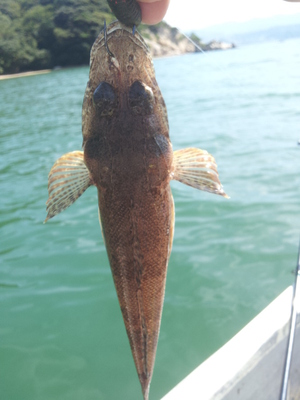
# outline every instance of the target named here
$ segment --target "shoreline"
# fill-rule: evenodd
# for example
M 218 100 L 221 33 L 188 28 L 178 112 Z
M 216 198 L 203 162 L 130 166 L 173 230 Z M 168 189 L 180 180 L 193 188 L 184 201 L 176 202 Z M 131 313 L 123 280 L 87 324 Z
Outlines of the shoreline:
M 85 65 L 67 66 L 58 68 L 41 70 L 34 71 L 20 72 L 22 73 L 8 74 L 0 75 L 0 81 L 9 79 L 18 78 L 37 75 L 46 74 L 50 73 L 56 70 L 74 68 L 89 67 L 89 63 Z M 163 54 L 156 55 L 152 54 L 151 56 L 153 60 L 156 60 L 169 58 L 187 55 L 188 54 L 195 54 L 207 52 L 209 50 L 203 50 L 203 49 L 200 51 L 195 51 L 175 52 L 171 52 Z M 225 48 L 211 48 L 213 49 L 208 49 L 211 50 L 225 50 Z M 236 46 L 231 46 L 233 47 L 228 47 L 228 49 L 234 48 Z
M 50 69 L 44 69 L 46 70 L 31 71 L 19 73 L 13 74 L 0 75 L 0 80 L 3 80 L 17 78 L 29 76 L 45 74 L 52 72 L 52 70 Z

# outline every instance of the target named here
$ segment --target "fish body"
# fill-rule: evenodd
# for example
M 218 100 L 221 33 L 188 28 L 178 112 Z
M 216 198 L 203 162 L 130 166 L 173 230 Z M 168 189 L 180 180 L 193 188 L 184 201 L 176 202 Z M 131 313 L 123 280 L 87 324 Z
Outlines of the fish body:
M 98 190 L 99 207 L 104 238 L 116 289 L 138 374 L 143 386 L 143 392 L 147 391 L 152 374 L 160 324 L 170 244 L 170 233 L 173 229 L 173 201 L 169 183 L 173 156 L 172 147 L 169 139 L 167 114 L 164 102 L 155 79 L 152 61 L 144 42 L 139 35 L 133 36 L 131 30 L 119 29 L 119 22 L 107 28 L 108 46 L 116 61 L 114 63 L 105 47 L 103 35 L 96 41 L 91 52 L 90 78 L 85 96 L 83 107 L 83 131 L 84 161 Z M 97 104 L 94 93 L 97 89 L 101 92 L 103 84 L 99 80 L 109 85 L 103 91 L 109 91 L 112 87 L 111 101 L 107 106 L 109 116 L 98 116 L 106 112 L 106 103 Z
M 137 32 L 133 35 L 131 30 L 117 21 L 111 24 L 96 40 L 91 51 L 89 79 L 84 97 L 82 113 L 83 152 L 68 153 L 57 161 L 50 171 L 48 184 L 49 198 L 47 204 L 48 220 L 70 205 L 92 184 L 97 187 L 100 222 L 116 290 L 137 371 L 142 388 L 144 399 L 148 399 L 155 358 L 163 305 L 168 262 L 172 246 L 174 227 L 174 204 L 169 181 L 176 179 L 188 185 L 227 197 L 220 184 L 214 158 L 205 151 L 197 149 L 186 149 L 173 152 L 170 140 L 166 106 L 156 81 L 152 60 L 145 42 Z

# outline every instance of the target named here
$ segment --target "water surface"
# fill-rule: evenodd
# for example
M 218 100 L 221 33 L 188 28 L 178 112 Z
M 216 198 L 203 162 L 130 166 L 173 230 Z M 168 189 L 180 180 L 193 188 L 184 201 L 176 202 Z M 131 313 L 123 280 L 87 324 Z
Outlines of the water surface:
M 231 51 L 189 55 L 155 61 L 157 77 L 168 107 L 170 123 L 170 134 L 174 149 L 193 146 L 208 150 L 216 157 L 222 182 L 230 200 L 198 191 L 176 182 L 172 185 L 176 208 L 176 221 L 173 251 L 170 259 L 162 324 L 150 396 L 151 400 L 159 399 L 177 383 L 227 341 L 294 280 L 292 273 L 296 263 L 299 232 L 299 166 L 300 78 L 299 39 L 242 47 Z M 120 311 L 98 222 L 96 188 L 90 188 L 72 207 L 44 225 L 48 173 L 54 161 L 65 152 L 81 149 L 81 107 L 89 68 L 80 68 L 0 82 L 0 229 L 1 239 L 0 254 L 0 394 L 4 400 L 91 400 L 140 399 L 141 392 Z

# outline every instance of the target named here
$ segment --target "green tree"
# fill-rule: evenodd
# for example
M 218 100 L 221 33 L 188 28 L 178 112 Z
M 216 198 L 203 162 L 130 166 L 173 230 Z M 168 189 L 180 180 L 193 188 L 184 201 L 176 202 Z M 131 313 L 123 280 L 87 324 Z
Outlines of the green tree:
M 18 18 L 20 18 L 21 12 L 21 7 L 19 2 L 15 0 L 1 0 L 0 5 L 0 12 L 5 15 L 9 17 L 12 20 Z
M 102 11 L 100 7 L 97 7 L 99 2 L 91 2 L 87 0 L 56 0 L 62 5 L 54 11 L 54 17 L 55 29 L 54 27 L 55 42 L 52 49 L 55 64 L 64 66 L 67 65 L 77 65 L 88 64 L 90 49 L 96 37 L 103 26 L 105 18 L 109 24 L 113 19 L 112 15 Z
M 193 32 L 190 36 L 191 40 L 195 43 L 201 48 L 204 48 L 205 46 L 205 45 L 199 37 L 194 33 Z
M 88 65 L 90 49 L 95 39 L 103 27 L 104 19 L 109 23 L 115 19 L 111 12 L 106 0 L 0 0 L 0 73 L 13 73 L 33 69 L 50 68 L 55 66 Z

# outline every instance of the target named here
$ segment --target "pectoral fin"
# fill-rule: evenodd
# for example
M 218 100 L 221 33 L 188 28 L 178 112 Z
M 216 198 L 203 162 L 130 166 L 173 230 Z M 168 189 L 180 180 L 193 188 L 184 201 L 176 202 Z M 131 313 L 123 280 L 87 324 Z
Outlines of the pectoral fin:
M 88 170 L 83 159 L 83 151 L 75 151 L 66 154 L 59 158 L 54 164 L 50 171 L 48 178 L 48 191 L 49 197 L 46 203 L 47 216 L 44 222 L 58 214 L 76 201 L 84 192 L 87 188 L 93 184 Z
M 230 198 L 223 190 L 219 177 L 214 157 L 204 150 L 193 148 L 179 150 L 174 152 L 173 157 L 173 167 L 172 178 L 192 187 L 205 191 L 217 194 L 227 198 Z

